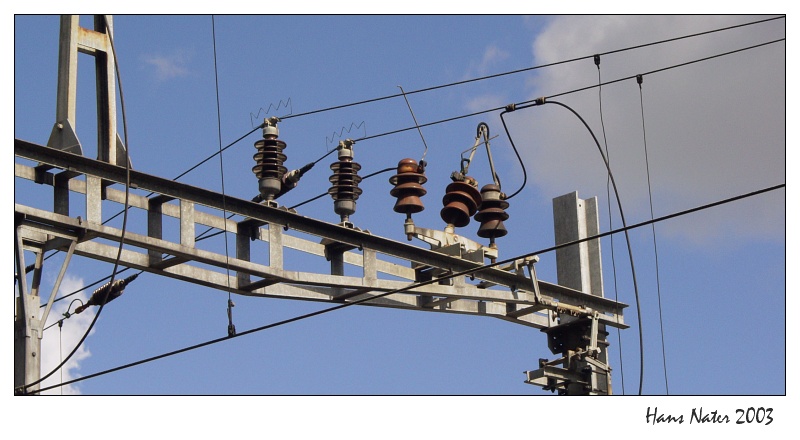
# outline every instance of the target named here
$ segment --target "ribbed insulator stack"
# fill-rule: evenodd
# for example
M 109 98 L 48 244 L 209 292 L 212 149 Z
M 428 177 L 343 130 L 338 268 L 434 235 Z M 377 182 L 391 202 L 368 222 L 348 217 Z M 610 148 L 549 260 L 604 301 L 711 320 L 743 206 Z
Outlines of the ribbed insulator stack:
M 424 210 L 424 206 L 421 199 L 427 192 L 422 185 L 427 182 L 427 178 L 421 170 L 421 168 L 415 160 L 408 158 L 399 161 L 397 168 L 397 174 L 391 177 L 388 182 L 396 186 L 390 191 L 390 195 L 396 197 L 397 201 L 393 208 L 395 212 L 405 213 L 409 219 L 411 214 L 420 212 Z
M 482 203 L 480 205 L 480 210 L 475 216 L 476 221 L 480 221 L 481 225 L 477 233 L 478 237 L 489 238 L 493 247 L 495 238 L 504 236 L 508 233 L 503 223 L 510 216 L 504 211 L 510 204 L 502 198 L 502 194 L 498 185 L 494 184 L 487 184 L 481 190 Z
M 86 303 L 76 308 L 74 312 L 76 314 L 80 313 L 90 306 L 99 306 L 108 303 L 122 295 L 126 286 L 138 277 L 138 273 L 124 279 L 118 279 L 113 282 L 113 285 L 110 281 L 97 289 L 93 293 Z
M 470 218 L 474 215 L 481 204 L 481 196 L 476 187 L 465 181 L 454 181 L 447 186 L 446 193 L 443 198 L 444 207 L 440 213 L 441 217 L 447 224 L 456 227 L 462 227 L 470 223 Z
M 332 185 L 328 192 L 332 197 L 334 201 L 334 210 L 341 218 L 342 222 L 349 222 L 349 216 L 356 212 L 356 201 L 362 193 L 363 190 L 357 186 L 363 178 L 356 173 L 361 169 L 361 165 L 353 161 L 353 156 L 352 141 L 341 141 L 338 150 L 338 161 L 334 163 L 330 166 L 334 173 L 329 179 Z
M 274 120 L 271 125 L 266 123 L 263 132 L 263 139 L 255 142 L 254 146 L 258 151 L 253 157 L 257 164 L 252 169 L 259 180 L 259 192 L 264 200 L 268 202 L 274 200 L 281 190 L 283 177 L 287 172 L 287 168 L 283 165 L 287 157 L 283 152 L 286 147 L 286 143 L 277 139 L 278 133 L 276 122 Z

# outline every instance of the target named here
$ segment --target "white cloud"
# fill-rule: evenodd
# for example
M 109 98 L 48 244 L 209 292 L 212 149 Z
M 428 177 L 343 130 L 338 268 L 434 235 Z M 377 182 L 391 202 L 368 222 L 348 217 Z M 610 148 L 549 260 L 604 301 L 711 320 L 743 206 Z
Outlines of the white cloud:
M 498 108 L 508 103 L 507 99 L 498 94 L 486 94 L 472 96 L 465 104 L 466 108 L 471 112 L 477 112 L 492 108 Z
M 44 332 L 41 349 L 42 353 L 41 366 L 42 377 L 51 372 L 69 354 L 86 332 L 95 314 L 94 308 L 90 307 L 82 313 L 64 320 L 61 329 L 57 324 Z M 88 349 L 83 344 L 62 368 L 47 379 L 41 383 L 42 388 L 65 382 L 79 377 L 77 372 L 80 368 L 80 363 L 91 355 Z M 47 320 L 45 328 L 64 318 L 63 314 L 72 301 L 79 299 L 84 302 L 87 300 L 87 294 L 83 291 L 67 299 L 54 303 Z M 84 280 L 74 277 L 66 274 L 59 289 L 58 296 L 69 294 L 84 286 Z M 66 386 L 45 391 L 41 394 L 81 394 L 77 385 L 67 385 Z M 43 290 L 43 294 L 49 295 L 52 284 L 49 289 Z M 79 304 L 77 302 L 70 309 L 71 314 Z
M 485 48 L 479 62 L 472 61 L 464 76 L 465 79 L 470 79 L 475 77 L 482 76 L 498 71 L 498 65 L 510 57 L 510 53 L 495 45 L 490 45 Z
M 644 76 L 643 90 L 648 155 L 656 216 L 785 182 L 785 43 L 777 44 Z M 596 145 L 579 120 L 566 110 L 552 105 L 516 112 L 507 116 L 514 139 L 528 165 L 532 182 L 548 193 L 563 193 L 578 189 L 580 195 L 606 197 L 606 172 Z M 532 44 L 535 64 L 543 64 L 757 20 L 765 17 L 709 16 L 570 16 L 555 18 Z M 633 78 L 602 87 L 603 116 L 611 163 L 629 223 L 649 218 L 649 213 L 639 89 Z M 784 37 L 782 22 L 777 21 L 604 56 L 600 59 L 603 82 L 634 75 Z M 700 241 L 726 234 L 750 235 L 784 241 L 785 213 L 782 193 L 775 197 L 760 197 L 747 203 L 747 212 L 732 210 L 735 215 L 715 219 L 698 227 L 675 229 L 666 224 L 662 230 Z M 591 59 L 539 70 L 531 86 L 531 97 L 550 96 L 598 84 L 598 70 Z M 552 98 L 569 105 L 582 115 L 603 145 L 597 87 L 583 92 Z
M 188 54 L 181 52 L 176 52 L 171 55 L 142 55 L 141 60 L 152 69 L 157 81 L 161 82 L 176 78 L 184 77 L 188 76 L 190 72 L 187 66 L 191 58 Z

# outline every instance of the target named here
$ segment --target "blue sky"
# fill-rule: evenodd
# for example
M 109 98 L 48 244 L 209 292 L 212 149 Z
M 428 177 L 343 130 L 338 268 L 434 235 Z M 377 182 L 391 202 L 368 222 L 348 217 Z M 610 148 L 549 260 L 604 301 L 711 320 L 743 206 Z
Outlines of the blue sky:
M 226 145 L 252 129 L 251 115 L 290 99 L 294 114 L 398 93 L 398 85 L 410 91 L 760 20 L 768 16 L 554 16 L 507 16 L 215 16 L 222 143 Z M 74 384 L 67 392 L 84 394 L 455 395 L 549 395 L 523 382 L 523 371 L 537 369 L 538 358 L 553 358 L 540 331 L 489 318 L 353 307 Z M 660 323 L 651 228 L 631 232 L 641 300 L 645 352 L 644 395 L 666 395 L 661 325 L 670 395 L 780 395 L 786 393 L 786 193 L 780 191 L 657 224 L 662 319 Z M 654 212 L 658 216 L 786 182 L 786 47 L 781 43 L 644 76 L 643 95 Z M 125 102 L 130 153 L 135 170 L 171 179 L 219 149 L 211 16 L 121 16 L 113 18 Z M 605 169 L 592 139 L 574 116 L 553 105 L 510 114 L 506 121 L 529 174 L 526 187 L 510 203 L 507 236 L 497 240 L 502 259 L 553 245 L 551 198 L 577 190 L 582 198 L 599 196 L 601 231 L 609 228 Z M 74 368 L 64 373 L 64 378 L 85 375 L 226 335 L 226 293 L 145 273 L 102 313 Z M 408 96 L 418 121 L 422 124 L 596 85 L 599 72 L 590 59 Z M 14 21 L 14 137 L 45 145 L 55 118 L 58 16 L 17 16 Z M 639 90 L 633 79 L 602 87 L 602 113 L 609 154 L 629 224 L 650 219 Z M 522 185 L 522 173 L 497 112 L 423 128 L 429 156 L 426 210 L 414 217 L 419 226 L 443 228 L 437 211 L 450 173 L 457 169 L 461 152 L 472 145 L 477 122 L 487 121 L 493 136 L 492 149 L 507 194 Z M 360 138 L 414 126 L 405 103 L 401 98 L 289 119 L 279 125 L 291 168 L 318 158 L 334 146 L 326 140 L 345 127 L 354 127 L 349 137 Z M 785 37 L 785 19 L 601 57 L 603 82 L 647 72 Z M 632 328 L 610 335 L 614 394 L 637 394 L 640 355 L 631 275 L 622 235 L 614 239 L 614 268 L 609 239 L 602 241 L 606 296 L 628 304 L 624 319 Z M 389 173 L 367 180 L 352 223 L 375 234 L 403 241 L 402 216 L 391 211 Z M 417 131 L 411 130 L 355 144 L 355 160 L 363 166 L 362 175 L 395 165 L 404 157 L 420 158 L 424 147 Z M 326 304 L 235 297 L 234 322 L 240 331 L 325 308 Z M 226 194 L 248 200 L 257 193 L 257 180 L 251 172 L 254 134 L 223 153 Z M 92 59 L 80 56 L 77 132 L 87 156 L 95 155 Z M 309 172 L 298 188 L 279 199 L 285 205 L 297 204 L 328 189 L 328 159 Z M 597 87 L 559 97 L 586 119 L 603 142 Z M 76 257 L 70 265 L 66 287 L 74 289 L 108 275 L 112 266 Z M 219 160 L 215 158 L 179 181 L 220 191 Z M 328 196 L 300 208 L 300 214 L 338 223 Z M 15 202 L 40 207 L 48 203 L 33 186 L 15 182 Z M 556 282 L 554 254 L 543 254 L 537 268 L 540 279 Z M 65 353 L 72 348 L 63 336 L 81 334 L 86 318 L 65 321 L 61 344 Z M 481 185 L 490 179 L 484 155 L 478 154 L 473 169 Z M 51 358 L 57 361 L 59 336 L 55 327 L 44 336 Z M 61 259 L 57 255 L 48 268 L 52 284 Z M 461 232 L 476 240 L 474 221 Z M 622 226 L 614 207 L 611 224 Z

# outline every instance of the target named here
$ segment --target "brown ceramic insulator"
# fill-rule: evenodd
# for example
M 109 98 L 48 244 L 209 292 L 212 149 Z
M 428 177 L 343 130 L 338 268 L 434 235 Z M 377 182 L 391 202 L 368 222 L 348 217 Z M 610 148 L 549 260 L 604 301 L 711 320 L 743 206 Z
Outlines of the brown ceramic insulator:
M 501 198 L 501 192 L 499 186 L 494 184 L 487 184 L 481 190 L 482 202 L 480 206 L 480 210 L 475 216 L 476 221 L 480 221 L 481 225 L 477 233 L 478 236 L 492 240 L 498 237 L 505 236 L 508 232 L 505 227 L 503 221 L 508 219 L 509 215 L 504 210 L 509 207 L 509 203 Z
M 456 181 L 448 185 L 443 200 L 444 207 L 440 213 L 441 218 L 448 224 L 458 227 L 466 226 L 481 204 L 481 195 L 476 188 L 465 182 Z
M 287 168 L 283 164 L 287 157 L 282 151 L 286 148 L 286 143 L 276 139 L 262 139 L 253 144 L 257 151 L 253 157 L 257 164 L 251 169 L 259 179 L 268 178 L 282 178 L 287 171 Z
M 328 192 L 332 197 L 334 201 L 334 211 L 341 216 L 349 216 L 355 212 L 355 202 L 364 191 L 357 186 L 363 178 L 356 173 L 361 169 L 361 165 L 353 161 L 348 157 L 343 160 L 337 161 L 330 166 L 334 173 L 329 179 L 332 184 Z
M 412 159 L 408 158 L 400 161 L 397 168 L 397 174 L 390 178 L 389 182 L 395 186 L 389 193 L 398 199 L 394 207 L 394 211 L 400 213 L 404 213 L 408 215 L 420 212 L 424 210 L 424 206 L 421 199 L 427 192 L 422 185 L 427 182 L 427 178 L 424 174 L 420 173 L 418 163 Z

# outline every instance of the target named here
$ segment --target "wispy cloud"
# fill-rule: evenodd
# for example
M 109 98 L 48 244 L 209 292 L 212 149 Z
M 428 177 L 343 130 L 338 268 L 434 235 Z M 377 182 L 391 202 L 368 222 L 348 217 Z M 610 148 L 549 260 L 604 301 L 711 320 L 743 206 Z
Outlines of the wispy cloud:
M 465 75 L 465 78 L 470 78 L 478 76 L 483 76 L 499 70 L 498 65 L 503 61 L 509 58 L 510 54 L 508 51 L 504 50 L 496 45 L 491 45 L 485 48 L 481 58 L 477 61 L 473 61 L 470 65 Z
M 94 308 L 90 308 L 80 314 L 74 315 L 64 321 L 62 326 L 55 325 L 46 331 L 42 340 L 42 348 L 41 371 L 43 376 L 53 371 L 72 350 L 85 333 L 94 316 Z M 81 362 L 87 359 L 91 354 L 84 344 L 75 353 L 65 365 L 41 384 L 42 388 L 54 385 L 77 378 Z M 49 315 L 45 328 L 59 321 L 73 300 L 78 299 L 84 302 L 88 299 L 86 292 L 80 292 L 69 299 L 55 303 Z M 84 280 L 67 274 L 63 280 L 58 293 L 59 297 L 71 293 L 84 286 Z M 75 385 L 68 385 L 45 391 L 41 394 L 80 394 L 79 388 Z M 73 313 L 77 304 L 70 309 Z
M 177 78 L 189 76 L 190 72 L 188 65 L 191 59 L 190 55 L 184 52 L 176 52 L 171 55 L 166 55 L 146 54 L 140 58 L 147 68 L 151 70 L 155 78 L 158 82 L 162 82 Z
M 773 45 L 645 76 L 642 88 L 650 172 L 656 216 L 785 182 L 785 43 Z M 551 194 L 578 189 L 580 194 L 606 196 L 606 172 L 595 144 L 580 122 L 566 110 L 553 106 L 524 110 L 535 115 L 513 129 L 527 163 L 531 163 L 532 182 Z M 544 64 L 746 22 L 747 16 L 646 16 L 570 16 L 555 18 L 531 45 L 536 64 Z M 558 97 L 582 115 L 603 145 L 605 131 L 611 164 L 629 220 L 649 218 L 646 165 L 639 88 L 634 78 L 602 87 L 603 126 L 600 117 L 599 89 L 595 88 Z M 604 82 L 624 78 L 782 37 L 781 25 L 755 26 L 746 31 L 726 32 L 601 57 L 600 73 Z M 783 241 L 786 210 L 776 208 L 775 197 L 761 197 L 736 208 L 748 210 L 700 227 L 672 231 L 701 246 L 711 238 L 732 234 Z M 598 69 L 591 59 L 539 70 L 530 97 L 549 96 L 598 84 Z

